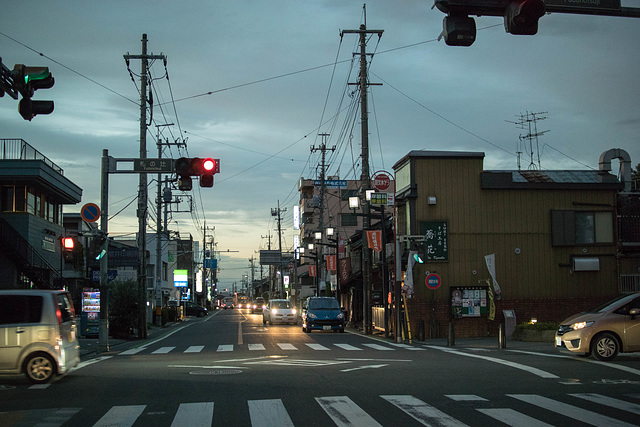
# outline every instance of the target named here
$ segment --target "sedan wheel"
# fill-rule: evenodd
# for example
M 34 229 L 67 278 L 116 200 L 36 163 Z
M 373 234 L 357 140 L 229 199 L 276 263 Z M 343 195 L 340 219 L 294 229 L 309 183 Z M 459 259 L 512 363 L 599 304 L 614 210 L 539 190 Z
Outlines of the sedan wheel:
M 602 361 L 608 361 L 613 359 L 618 353 L 620 348 L 619 344 L 617 340 L 612 334 L 608 333 L 603 333 L 595 338 L 592 344 L 592 352 L 595 358 Z
M 41 353 L 30 356 L 25 365 L 25 372 L 29 380 L 33 383 L 39 384 L 48 382 L 54 374 L 54 363 L 49 356 Z

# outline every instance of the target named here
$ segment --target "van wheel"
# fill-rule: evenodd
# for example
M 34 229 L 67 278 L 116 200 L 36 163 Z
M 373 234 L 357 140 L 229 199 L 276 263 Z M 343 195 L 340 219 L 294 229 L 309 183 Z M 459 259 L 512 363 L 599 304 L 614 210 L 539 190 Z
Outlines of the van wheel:
M 48 382 L 51 379 L 55 372 L 55 363 L 49 355 L 45 353 L 36 353 L 29 356 L 25 362 L 24 367 L 24 371 L 28 379 L 35 384 L 40 384 Z
M 596 359 L 603 361 L 608 361 L 613 359 L 618 353 L 620 349 L 620 346 L 615 336 L 609 333 L 602 333 L 593 339 L 591 349 L 593 354 Z

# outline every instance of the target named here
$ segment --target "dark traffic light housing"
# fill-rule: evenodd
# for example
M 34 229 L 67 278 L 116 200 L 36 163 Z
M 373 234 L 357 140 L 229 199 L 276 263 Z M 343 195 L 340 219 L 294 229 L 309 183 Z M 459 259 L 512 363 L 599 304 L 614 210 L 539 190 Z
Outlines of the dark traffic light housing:
M 16 91 L 22 95 L 22 99 L 20 100 L 18 109 L 21 116 L 26 120 L 31 121 L 33 117 L 39 114 L 51 114 L 54 109 L 54 101 L 48 101 L 32 100 L 35 91 L 39 89 L 48 89 L 54 86 L 55 81 L 48 68 L 49 67 L 36 67 L 26 66 L 22 64 L 16 64 L 11 74 Z
M 503 16 L 506 33 L 517 35 L 536 35 L 538 28 L 538 21 L 546 12 L 545 0 L 435 0 L 435 7 L 448 15 L 443 22 L 443 31 L 441 35 L 445 40 L 446 44 L 452 46 L 470 46 L 476 39 L 476 27 L 475 22 L 471 15 L 480 16 Z
M 200 187 L 212 187 L 214 182 L 214 175 L 220 171 L 220 160 L 211 158 L 183 158 L 176 159 L 174 166 L 178 180 L 178 188 L 183 191 L 188 191 L 192 189 L 192 176 L 198 176 L 200 180 Z

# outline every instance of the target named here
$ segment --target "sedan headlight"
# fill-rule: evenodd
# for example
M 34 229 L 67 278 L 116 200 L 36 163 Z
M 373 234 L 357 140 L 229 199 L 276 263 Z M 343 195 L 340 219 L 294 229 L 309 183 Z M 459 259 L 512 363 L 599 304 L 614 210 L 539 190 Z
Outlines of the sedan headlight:
M 596 322 L 594 321 L 588 321 L 584 322 L 578 322 L 571 325 L 572 329 L 577 330 L 585 328 L 590 326 L 594 324 Z

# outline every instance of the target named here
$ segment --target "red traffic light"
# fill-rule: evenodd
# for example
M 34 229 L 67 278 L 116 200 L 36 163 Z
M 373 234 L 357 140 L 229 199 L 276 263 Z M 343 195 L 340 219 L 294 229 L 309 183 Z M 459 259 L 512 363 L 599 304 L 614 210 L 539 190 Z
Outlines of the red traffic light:
M 207 158 L 203 160 L 202 165 L 204 171 L 213 172 L 215 171 L 217 162 L 213 159 L 211 158 Z
M 63 237 L 62 240 L 62 245 L 63 249 L 67 251 L 71 251 L 74 249 L 75 245 L 75 239 L 71 237 Z

